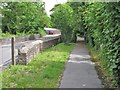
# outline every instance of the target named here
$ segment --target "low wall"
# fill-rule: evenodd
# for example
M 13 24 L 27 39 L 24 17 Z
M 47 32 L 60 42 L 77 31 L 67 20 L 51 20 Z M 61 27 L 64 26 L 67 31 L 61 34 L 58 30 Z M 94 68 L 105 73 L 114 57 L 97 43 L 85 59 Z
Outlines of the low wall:
M 25 47 L 21 47 L 19 50 L 18 48 L 18 57 L 17 64 L 21 64 L 25 65 L 29 63 L 37 54 L 44 50 L 57 44 L 60 42 L 60 36 L 57 36 L 50 39 L 40 40 L 33 41 L 28 43 L 23 46 Z
M 17 43 L 18 42 L 22 42 L 32 40 L 40 39 L 41 37 L 41 35 L 39 34 L 32 36 L 25 36 L 15 37 L 15 42 Z M 0 38 L 0 41 L 1 45 L 11 44 L 11 38 Z
M 39 40 L 29 43 L 27 43 L 23 48 L 22 46 L 19 50 L 18 48 L 18 57 L 17 64 L 28 64 L 26 63 L 30 62 L 30 60 L 36 56 L 41 50 L 41 46 L 42 42 L 41 40 Z
M 42 46 L 42 50 L 46 49 L 55 45 L 59 43 L 60 41 L 60 37 L 54 37 L 56 38 L 52 38 L 47 40 L 47 39 L 43 41 Z

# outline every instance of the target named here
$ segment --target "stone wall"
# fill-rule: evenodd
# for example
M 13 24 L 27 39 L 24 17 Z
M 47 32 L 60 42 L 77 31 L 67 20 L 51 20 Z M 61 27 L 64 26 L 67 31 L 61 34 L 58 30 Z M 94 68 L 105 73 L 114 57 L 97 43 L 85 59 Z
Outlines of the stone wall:
M 60 35 L 58 36 L 56 36 L 50 39 L 38 40 L 30 42 L 25 44 L 23 48 L 22 46 L 19 50 L 18 48 L 18 57 L 17 64 L 21 64 L 25 65 L 29 63 L 36 55 L 44 50 L 53 46 L 59 43 L 60 41 Z
M 51 47 L 59 43 L 60 41 L 60 37 L 55 37 L 57 38 L 54 38 L 43 41 L 42 46 L 42 50 L 46 49 L 47 48 Z
M 41 40 L 37 40 L 37 41 L 27 43 L 26 45 L 25 43 L 25 46 L 20 48 L 19 50 L 18 48 L 18 57 L 17 64 L 28 64 L 26 63 L 30 62 L 30 60 L 36 56 L 41 50 L 41 46 L 42 42 Z

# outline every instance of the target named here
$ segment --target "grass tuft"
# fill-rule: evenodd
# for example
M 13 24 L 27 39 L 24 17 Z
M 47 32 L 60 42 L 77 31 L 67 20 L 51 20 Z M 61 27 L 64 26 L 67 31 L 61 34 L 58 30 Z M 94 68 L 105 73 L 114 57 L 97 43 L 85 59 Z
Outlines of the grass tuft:
M 2 89 L 2 75 L 0 71 L 0 90 Z

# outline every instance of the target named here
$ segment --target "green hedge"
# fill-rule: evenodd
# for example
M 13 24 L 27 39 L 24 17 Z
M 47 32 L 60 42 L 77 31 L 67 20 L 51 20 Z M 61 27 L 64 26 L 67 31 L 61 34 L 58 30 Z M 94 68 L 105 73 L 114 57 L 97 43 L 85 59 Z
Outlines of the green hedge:
M 95 3 L 87 3 L 83 6 L 84 8 L 83 16 L 84 18 L 84 24 L 87 31 L 87 33 L 88 43 L 96 48 L 96 50 L 100 51 L 102 56 L 106 63 L 106 67 L 107 67 L 110 74 L 115 76 L 115 77 L 117 81 L 118 85 L 120 85 L 120 2 L 104 3 L 97 2 Z
M 84 34 L 86 42 L 92 47 L 96 49 L 100 54 L 101 58 L 101 61 L 103 65 L 111 76 L 115 76 L 115 78 L 117 82 L 118 85 L 120 85 L 120 2 L 79 2 L 81 3 L 75 2 L 68 2 L 69 5 L 73 8 L 74 12 L 75 20 L 74 18 L 75 23 L 74 27 L 77 31 L 82 32 L 84 31 Z

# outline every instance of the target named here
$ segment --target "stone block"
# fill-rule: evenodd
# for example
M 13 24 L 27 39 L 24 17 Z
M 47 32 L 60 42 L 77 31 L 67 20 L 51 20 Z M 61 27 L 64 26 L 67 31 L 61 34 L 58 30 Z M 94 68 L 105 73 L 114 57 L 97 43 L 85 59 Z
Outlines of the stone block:
M 60 42 L 59 38 L 60 40 L 60 36 L 56 36 L 58 37 L 53 37 L 49 39 L 44 40 L 40 40 L 32 41 L 28 43 L 27 42 L 24 46 L 23 44 L 24 47 L 19 48 L 18 53 L 18 64 L 22 64 L 25 65 L 29 63 L 36 55 L 42 51 L 55 45 L 59 43 Z

